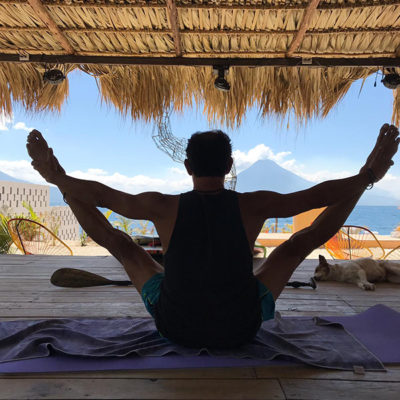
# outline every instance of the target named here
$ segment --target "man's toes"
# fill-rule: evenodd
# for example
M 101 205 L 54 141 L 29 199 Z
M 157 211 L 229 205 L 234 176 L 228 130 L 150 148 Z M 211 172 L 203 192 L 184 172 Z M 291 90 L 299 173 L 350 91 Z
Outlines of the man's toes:
M 378 142 L 379 140 L 379 139 L 383 138 L 385 134 L 388 130 L 390 125 L 387 123 L 386 123 L 381 127 L 380 132 L 378 138 Z
M 389 134 L 391 135 L 392 139 L 396 138 L 399 134 L 399 131 L 397 127 L 393 125 L 391 125 L 389 129 Z
M 40 145 L 44 147 L 48 147 L 48 145 L 46 141 L 42 135 L 39 131 L 34 129 L 29 134 L 27 139 L 28 143 L 34 144 L 35 143 Z
M 48 146 L 46 141 L 42 135 L 40 131 L 35 130 L 33 131 L 37 140 L 38 141 L 43 143 L 43 145 Z
M 28 136 L 28 140 L 32 142 L 35 141 L 37 141 L 38 135 L 39 134 L 41 133 L 35 129 L 31 131 Z

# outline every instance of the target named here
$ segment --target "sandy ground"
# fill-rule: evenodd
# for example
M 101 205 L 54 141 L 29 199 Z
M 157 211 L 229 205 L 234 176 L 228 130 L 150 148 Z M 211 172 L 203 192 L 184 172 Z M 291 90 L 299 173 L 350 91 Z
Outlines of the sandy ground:
M 73 252 L 73 255 L 82 256 L 107 256 L 111 255 L 107 249 L 96 244 L 95 242 L 91 241 L 85 246 L 81 246 L 80 241 L 65 241 L 66 244 L 70 247 Z

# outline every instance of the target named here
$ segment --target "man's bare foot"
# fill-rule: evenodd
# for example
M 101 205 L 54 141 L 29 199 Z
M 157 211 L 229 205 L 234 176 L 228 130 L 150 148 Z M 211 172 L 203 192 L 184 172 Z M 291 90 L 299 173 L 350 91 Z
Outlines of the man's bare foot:
M 57 178 L 62 175 L 65 175 L 65 170 L 62 168 L 57 159 L 54 155 L 52 149 L 48 147 L 48 144 L 39 131 L 33 129 L 28 136 L 27 141 L 27 149 L 29 154 L 32 159 L 32 165 L 42 176 L 44 178 L 50 183 L 56 183 Z
M 386 123 L 381 128 L 377 141 L 364 166 L 361 168 L 360 173 L 371 167 L 377 181 L 381 179 L 385 175 L 387 171 L 393 164 L 392 158 L 397 151 L 400 142 L 399 135 L 399 131 L 397 127 Z

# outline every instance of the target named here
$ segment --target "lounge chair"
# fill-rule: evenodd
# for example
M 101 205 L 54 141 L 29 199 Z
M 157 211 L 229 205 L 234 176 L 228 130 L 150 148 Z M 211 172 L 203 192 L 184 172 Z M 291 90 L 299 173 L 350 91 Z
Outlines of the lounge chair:
M 26 255 L 38 255 L 42 254 L 51 255 L 73 255 L 72 250 L 59 238 L 45 226 L 38 222 L 23 218 L 15 218 L 8 221 L 8 228 L 14 243 L 21 252 Z
M 325 243 L 325 248 L 334 259 L 343 259 L 345 260 L 366 257 L 371 257 L 375 259 L 381 259 L 385 257 L 385 250 L 373 232 L 371 232 L 368 228 L 354 225 L 344 225 L 332 238 Z

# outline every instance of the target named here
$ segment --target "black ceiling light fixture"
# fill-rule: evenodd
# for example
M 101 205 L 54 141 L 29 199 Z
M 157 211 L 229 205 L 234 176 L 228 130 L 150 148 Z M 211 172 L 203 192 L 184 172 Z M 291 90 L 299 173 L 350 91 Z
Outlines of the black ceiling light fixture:
M 45 67 L 45 71 L 43 75 L 43 80 L 45 83 L 49 83 L 53 85 L 57 85 L 62 83 L 66 78 L 65 73 L 65 68 L 63 73 L 60 69 L 53 68 L 49 68 Z
M 400 75 L 396 72 L 394 68 L 392 68 L 385 70 L 388 71 L 384 73 L 384 77 L 381 81 L 386 88 L 394 90 L 395 89 L 400 88 Z
M 230 85 L 228 81 L 227 81 L 225 77 L 228 71 L 229 67 L 230 66 L 213 66 L 213 71 L 215 75 L 218 75 L 214 82 L 214 87 L 222 91 L 226 91 L 226 92 L 230 90 Z

